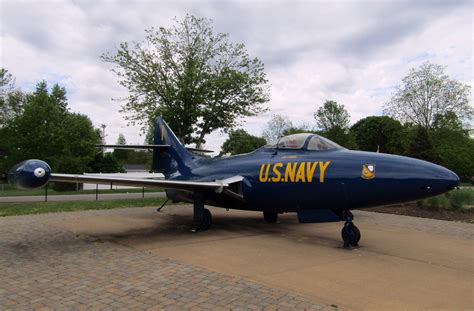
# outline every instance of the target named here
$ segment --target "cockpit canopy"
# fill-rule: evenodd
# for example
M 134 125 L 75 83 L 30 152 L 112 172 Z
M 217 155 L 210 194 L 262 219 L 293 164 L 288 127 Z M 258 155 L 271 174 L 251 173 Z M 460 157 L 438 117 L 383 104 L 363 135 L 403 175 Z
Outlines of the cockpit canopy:
M 337 144 L 325 138 L 315 134 L 309 133 L 300 133 L 296 134 L 285 136 L 279 139 L 276 145 L 268 146 L 268 148 L 283 149 L 302 149 L 316 151 L 330 150 L 345 149 Z

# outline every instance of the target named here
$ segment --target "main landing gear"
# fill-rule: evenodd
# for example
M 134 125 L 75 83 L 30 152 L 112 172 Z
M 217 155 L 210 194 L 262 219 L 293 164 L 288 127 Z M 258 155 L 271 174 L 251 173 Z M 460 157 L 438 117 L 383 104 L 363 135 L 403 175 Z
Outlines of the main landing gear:
M 194 199 L 194 218 L 193 216 L 194 224 L 194 231 L 205 231 L 209 229 L 211 227 L 212 223 L 212 215 L 210 211 L 204 207 L 204 199 L 202 195 L 200 194 L 195 194 Z
M 266 211 L 263 212 L 264 220 L 268 223 L 277 223 L 278 219 L 278 213 L 274 212 Z
M 349 211 L 343 211 L 343 218 L 345 219 L 345 223 L 344 226 L 341 231 L 341 235 L 344 242 L 344 248 L 349 248 L 358 247 L 358 242 L 360 241 L 361 235 L 360 230 L 354 225 L 353 221 L 354 217 L 352 213 Z

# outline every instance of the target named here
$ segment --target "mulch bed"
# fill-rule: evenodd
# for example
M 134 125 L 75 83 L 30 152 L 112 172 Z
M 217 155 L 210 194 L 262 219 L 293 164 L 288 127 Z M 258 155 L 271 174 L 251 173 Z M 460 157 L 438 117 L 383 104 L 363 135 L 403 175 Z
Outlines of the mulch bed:
M 433 209 L 423 208 L 417 207 L 415 203 L 408 203 L 406 204 L 385 206 L 375 207 L 364 209 L 368 211 L 383 213 L 401 215 L 412 216 L 416 217 L 437 219 L 441 220 L 456 221 L 474 221 L 474 208 L 464 209 L 458 211 L 442 209 L 437 210 Z

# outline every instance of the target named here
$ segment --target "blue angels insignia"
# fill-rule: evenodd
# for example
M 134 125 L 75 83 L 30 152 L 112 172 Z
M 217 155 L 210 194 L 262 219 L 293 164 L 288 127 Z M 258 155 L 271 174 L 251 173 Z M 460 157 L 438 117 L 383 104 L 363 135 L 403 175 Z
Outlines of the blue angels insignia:
M 361 178 L 369 180 L 375 178 L 375 164 L 363 164 Z

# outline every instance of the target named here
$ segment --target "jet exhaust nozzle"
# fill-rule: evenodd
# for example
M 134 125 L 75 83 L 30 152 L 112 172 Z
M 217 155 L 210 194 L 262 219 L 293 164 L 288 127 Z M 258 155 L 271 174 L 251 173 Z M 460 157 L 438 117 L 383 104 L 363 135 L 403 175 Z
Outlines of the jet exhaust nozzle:
M 26 190 L 32 189 L 39 188 L 47 184 L 51 175 L 51 169 L 49 165 L 45 162 L 40 160 L 34 159 L 30 159 L 22 162 L 14 166 L 9 172 L 7 178 L 10 185 L 16 188 Z

